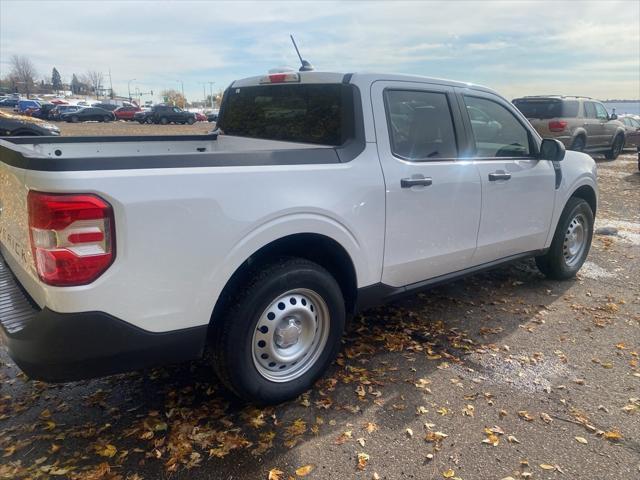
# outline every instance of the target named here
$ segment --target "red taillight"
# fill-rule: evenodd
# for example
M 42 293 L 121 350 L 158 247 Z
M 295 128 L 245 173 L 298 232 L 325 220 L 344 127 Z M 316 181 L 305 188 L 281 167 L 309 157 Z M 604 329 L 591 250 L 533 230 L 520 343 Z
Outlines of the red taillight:
M 100 276 L 111 264 L 115 256 L 114 220 L 112 208 L 108 203 L 95 195 L 85 194 L 52 194 L 30 191 L 28 197 L 29 226 L 31 243 L 36 269 L 41 280 L 46 284 L 58 286 L 70 286 L 90 283 Z
M 549 121 L 548 126 L 549 130 L 553 132 L 560 132 L 564 131 L 568 123 L 565 121 Z

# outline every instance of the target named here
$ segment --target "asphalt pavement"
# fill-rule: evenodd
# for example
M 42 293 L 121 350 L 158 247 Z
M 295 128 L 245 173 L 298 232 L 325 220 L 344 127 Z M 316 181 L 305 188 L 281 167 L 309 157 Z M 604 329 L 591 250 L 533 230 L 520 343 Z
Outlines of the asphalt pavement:
M 455 478 L 467 480 L 538 479 L 630 480 L 640 478 L 640 178 L 636 154 L 625 154 L 615 161 L 598 160 L 601 199 L 595 226 L 608 235 L 596 234 L 587 263 L 576 279 L 563 282 L 545 280 L 531 261 L 517 263 L 412 296 L 400 302 L 367 311 L 355 319 L 345 338 L 341 356 L 312 391 L 287 404 L 261 409 L 237 402 L 218 384 L 206 360 L 66 385 L 51 385 L 27 379 L 0 348 L 0 478 L 143 479 L 428 479 Z

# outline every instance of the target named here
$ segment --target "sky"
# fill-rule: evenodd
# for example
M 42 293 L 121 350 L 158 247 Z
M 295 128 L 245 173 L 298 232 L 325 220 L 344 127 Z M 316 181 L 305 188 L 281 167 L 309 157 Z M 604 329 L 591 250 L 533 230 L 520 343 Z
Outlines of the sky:
M 361 1 L 341 2 L 319 1 L 254 2 L 188 1 L 36 1 L 0 0 L 0 76 L 8 75 L 11 55 L 26 55 L 33 61 L 41 77 L 50 77 L 54 65 L 67 83 L 73 73 L 82 74 L 89 70 L 111 72 L 114 91 L 125 96 L 129 87 L 156 93 L 166 88 L 183 89 L 190 102 L 203 99 L 203 88 L 224 89 L 234 79 L 265 73 L 275 67 L 300 65 L 288 35 L 293 33 L 303 56 L 319 70 L 345 72 L 367 71 L 405 73 L 458 80 L 489 86 L 509 98 L 525 95 L 548 94 L 586 95 L 601 99 L 640 98 L 640 1 L 456 1 Z

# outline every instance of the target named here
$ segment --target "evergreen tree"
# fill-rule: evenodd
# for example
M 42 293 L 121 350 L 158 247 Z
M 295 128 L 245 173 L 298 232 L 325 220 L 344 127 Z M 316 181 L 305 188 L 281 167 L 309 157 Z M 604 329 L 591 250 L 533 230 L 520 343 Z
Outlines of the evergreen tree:
M 78 94 L 79 92 L 80 87 L 80 83 L 75 73 L 72 76 L 71 84 L 71 88 L 72 94 Z
M 58 91 L 62 89 L 63 88 L 61 76 L 57 69 L 54 67 L 52 71 L 52 78 L 51 82 L 54 90 Z

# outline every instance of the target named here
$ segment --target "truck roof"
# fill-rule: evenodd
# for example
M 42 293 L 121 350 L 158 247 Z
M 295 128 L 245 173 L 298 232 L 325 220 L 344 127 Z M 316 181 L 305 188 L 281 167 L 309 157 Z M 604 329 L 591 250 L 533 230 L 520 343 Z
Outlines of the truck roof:
M 300 79 L 299 83 L 350 83 L 358 85 L 369 85 L 376 81 L 395 81 L 427 83 L 471 89 L 497 94 L 494 90 L 483 86 L 470 83 L 431 77 L 416 75 L 372 72 L 359 72 L 351 73 L 314 71 L 298 72 L 292 70 L 283 72 L 299 75 Z M 270 75 L 274 75 L 273 71 L 262 75 L 249 77 L 237 80 L 231 83 L 230 87 L 235 87 L 256 86 L 264 83 L 263 80 Z

